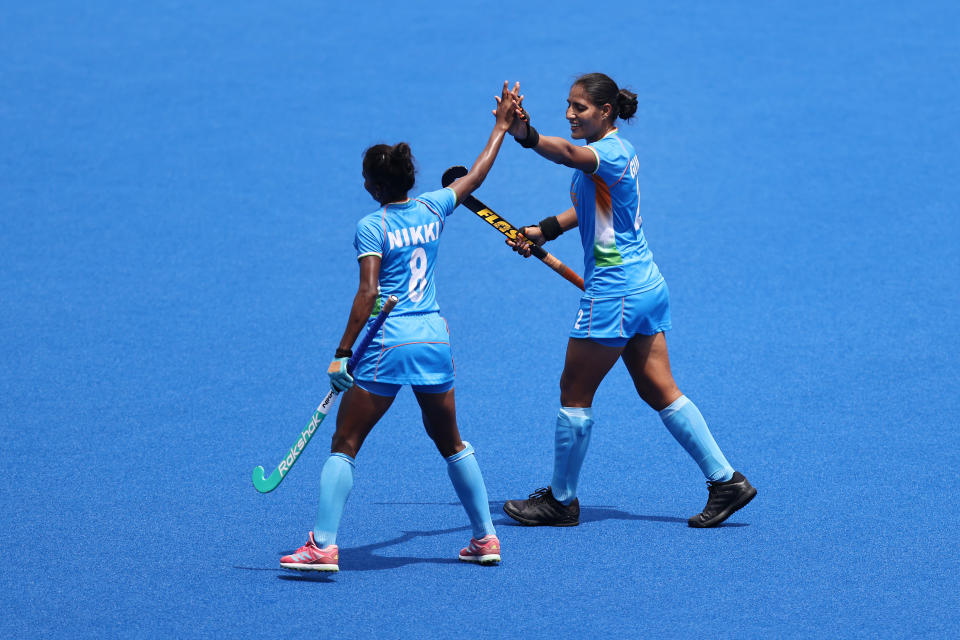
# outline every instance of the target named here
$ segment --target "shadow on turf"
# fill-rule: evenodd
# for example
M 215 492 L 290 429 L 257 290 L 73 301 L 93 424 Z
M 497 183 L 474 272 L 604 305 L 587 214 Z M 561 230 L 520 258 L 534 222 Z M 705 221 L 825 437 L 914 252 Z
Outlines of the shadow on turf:
M 642 515 L 632 514 L 609 507 L 581 507 L 581 512 L 580 519 L 581 523 L 608 520 L 632 520 L 671 523 L 676 523 L 687 525 L 687 519 L 667 516 Z M 715 528 L 732 527 L 745 527 L 750 525 L 747 523 L 734 523 L 726 522 Z M 510 522 L 519 526 L 523 526 L 511 520 Z
M 278 579 L 286 581 L 302 582 L 331 583 L 335 582 L 325 573 L 312 571 L 311 572 L 283 573 L 276 575 Z
M 609 520 L 644 521 L 674 523 L 686 525 L 688 519 L 668 516 L 644 515 L 632 514 L 615 508 L 611 506 L 581 506 L 580 519 L 581 523 Z M 379 502 L 374 504 L 395 505 L 429 505 L 460 506 L 460 502 Z M 507 517 L 501 517 L 495 521 L 495 525 L 524 526 Z M 505 501 L 490 501 L 491 512 L 496 515 L 502 513 L 502 508 Z M 726 522 L 715 528 L 736 527 L 747 527 L 749 523 L 738 523 Z
M 470 530 L 469 525 L 445 529 L 417 531 L 405 531 L 401 535 L 387 540 L 358 547 L 345 548 L 339 552 L 347 571 L 389 570 L 412 564 L 461 564 L 456 557 L 435 558 L 423 557 L 396 557 L 377 555 L 374 551 L 408 542 L 421 537 L 429 537 Z M 677 517 L 633 514 L 608 506 L 581 507 L 581 523 L 609 520 L 646 521 L 686 525 L 687 519 Z M 258 571 L 279 572 L 278 579 L 289 581 L 333 583 L 328 574 L 317 572 L 292 573 L 282 569 L 236 566 L 235 569 Z M 427 505 L 460 506 L 460 502 L 377 502 L 386 505 Z M 505 516 L 496 519 L 495 525 L 524 526 Z M 490 505 L 493 513 L 502 513 L 503 501 L 492 501 Z M 732 523 L 727 522 L 718 527 L 746 527 L 748 523 Z M 277 553 L 282 556 L 291 553 L 295 550 L 282 550 Z
M 283 569 L 259 567 L 237 566 L 236 565 L 232 568 L 248 571 L 259 571 L 264 572 L 279 573 L 278 578 L 284 580 L 292 581 L 309 582 L 332 583 L 333 581 L 326 572 L 307 572 L 299 573 L 289 572 Z
M 470 530 L 469 525 L 446 529 L 419 531 L 406 531 L 395 538 L 358 547 L 340 549 L 341 566 L 348 571 L 364 571 L 393 569 L 412 564 L 462 564 L 456 556 L 440 558 L 418 557 L 398 557 L 378 555 L 373 551 L 405 543 L 420 537 L 429 537 Z M 272 571 L 281 571 L 277 578 L 285 580 L 298 581 L 331 582 L 325 575 L 317 579 L 310 574 L 289 573 L 284 570 L 262 569 L 247 567 L 234 567 L 241 569 Z M 282 550 L 277 553 L 282 556 L 291 553 L 295 550 Z M 456 553 L 458 549 L 454 549 L 452 553 Z

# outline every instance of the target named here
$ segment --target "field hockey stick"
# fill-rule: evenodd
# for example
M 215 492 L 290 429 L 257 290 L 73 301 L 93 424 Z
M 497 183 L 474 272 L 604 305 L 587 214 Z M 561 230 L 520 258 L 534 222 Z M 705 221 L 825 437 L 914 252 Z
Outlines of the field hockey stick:
M 309 424 L 301 433 L 299 438 L 269 477 L 265 477 L 265 470 L 263 466 L 258 466 L 253 470 L 252 479 L 255 488 L 262 493 L 267 493 L 275 489 L 280 483 L 301 454 L 332 406 L 338 394 L 336 390 L 331 388 L 313 415 Z M 383 305 L 381 310 L 356 347 L 352 356 L 347 363 L 347 370 L 349 374 L 354 369 L 376 333 L 378 332 L 387 316 L 398 302 L 398 298 L 392 294 Z
M 490 208 L 471 194 L 461 203 L 483 220 L 499 231 L 509 239 L 514 240 L 519 238 L 530 243 L 531 253 L 545 264 L 583 291 L 584 283 L 582 277 L 540 246 L 524 237 L 517 228 L 494 212 Z M 453 166 L 445 171 L 441 180 L 442 186 L 447 187 L 456 180 L 466 175 L 469 171 L 463 166 Z

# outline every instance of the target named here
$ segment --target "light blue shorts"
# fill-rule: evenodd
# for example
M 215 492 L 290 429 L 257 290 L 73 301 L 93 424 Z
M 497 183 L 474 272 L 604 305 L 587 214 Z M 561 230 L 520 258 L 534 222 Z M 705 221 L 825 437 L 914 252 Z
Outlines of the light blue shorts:
M 452 388 L 455 375 L 447 322 L 437 313 L 388 316 L 381 329 L 376 335 L 353 371 L 353 377 L 360 387 L 378 395 L 394 396 L 402 385 L 409 384 L 414 386 L 415 390 L 430 393 L 442 393 Z
M 395 397 L 403 385 L 370 381 L 355 380 L 355 384 L 359 387 L 373 394 L 388 397 Z M 433 393 L 438 394 L 447 392 L 454 387 L 454 380 L 449 381 L 449 382 L 437 385 L 410 385 L 415 393 Z
M 666 282 L 663 281 L 652 289 L 643 292 L 615 298 L 581 298 L 580 306 L 570 337 L 585 338 L 610 346 L 624 346 L 634 334 L 653 335 L 671 329 L 669 294 Z

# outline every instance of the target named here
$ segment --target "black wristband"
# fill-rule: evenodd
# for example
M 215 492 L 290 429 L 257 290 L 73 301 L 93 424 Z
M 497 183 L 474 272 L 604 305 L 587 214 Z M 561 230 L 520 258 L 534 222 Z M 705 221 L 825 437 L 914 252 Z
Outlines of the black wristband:
M 539 134 L 535 128 L 527 122 L 527 134 L 525 138 L 521 140 L 516 138 L 515 139 L 522 147 L 530 149 L 536 147 L 539 142 Z
M 338 348 L 335 353 L 335 358 L 339 359 L 340 358 L 350 358 L 353 354 L 352 349 L 342 349 Z
M 539 226 L 545 240 L 550 241 L 560 236 L 564 232 L 558 220 L 557 216 L 550 216 L 540 221 Z

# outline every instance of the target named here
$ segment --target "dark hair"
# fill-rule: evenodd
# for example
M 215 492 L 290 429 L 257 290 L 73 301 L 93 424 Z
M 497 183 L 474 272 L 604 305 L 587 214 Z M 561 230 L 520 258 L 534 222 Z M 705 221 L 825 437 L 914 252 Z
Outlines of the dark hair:
M 367 179 L 381 191 L 381 198 L 395 199 L 405 196 L 415 183 L 415 172 L 414 159 L 409 145 L 403 141 L 395 145 L 379 144 L 371 146 L 364 152 L 363 163 L 363 172 Z
M 612 108 L 612 121 L 619 117 L 627 122 L 636 114 L 638 102 L 636 94 L 626 89 L 618 88 L 617 84 L 608 76 L 602 73 L 589 73 L 580 76 L 573 84 L 581 86 L 596 106 L 601 107 L 605 104 L 610 104 Z

